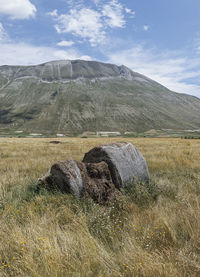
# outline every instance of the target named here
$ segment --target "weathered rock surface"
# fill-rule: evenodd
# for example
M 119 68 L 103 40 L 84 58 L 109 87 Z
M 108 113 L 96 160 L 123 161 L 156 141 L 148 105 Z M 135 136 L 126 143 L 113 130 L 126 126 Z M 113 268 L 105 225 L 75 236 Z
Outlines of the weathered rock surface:
M 39 181 L 39 186 L 45 186 L 50 189 L 55 188 L 68 193 L 72 193 L 78 197 L 84 196 L 91 197 L 95 202 L 99 203 L 103 203 L 107 201 L 113 195 L 115 191 L 115 187 L 112 180 L 108 166 L 105 162 L 95 163 L 82 163 L 77 161 L 69 160 L 65 160 L 67 161 L 58 162 L 53 165 L 48 173 L 43 177 Z
M 85 163 L 98 163 L 104 161 L 108 166 L 111 174 L 112 180 L 116 188 L 121 189 L 119 188 L 124 187 L 134 181 L 138 181 L 146 183 L 150 182 L 149 181 L 149 174 L 147 165 L 145 160 L 143 156 L 139 150 L 138 150 L 132 143 L 115 143 L 93 148 L 92 150 L 85 154 L 83 161 Z

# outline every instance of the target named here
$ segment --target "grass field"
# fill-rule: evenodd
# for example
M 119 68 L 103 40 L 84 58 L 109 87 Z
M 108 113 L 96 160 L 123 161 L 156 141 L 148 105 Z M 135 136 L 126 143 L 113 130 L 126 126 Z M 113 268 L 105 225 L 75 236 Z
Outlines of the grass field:
M 130 138 L 126 139 L 118 138 L 93 139 L 69 138 L 56 139 L 62 144 L 49 144 L 52 139 L 0 138 L 0 276 L 69 277 L 139 276 L 152 277 L 164 276 L 169 277 L 179 277 L 200 276 L 200 140 L 190 140 L 163 138 Z M 151 182 L 147 187 L 134 183 L 132 188 L 126 191 L 114 201 L 105 206 L 96 205 L 89 199 L 78 200 L 73 196 L 57 192 L 51 193 L 44 190 L 37 194 L 34 189 L 38 178 L 44 175 L 55 161 L 72 158 L 80 161 L 85 152 L 97 145 L 110 142 L 127 140 L 131 142 L 143 153 L 147 161 L 151 177 Z

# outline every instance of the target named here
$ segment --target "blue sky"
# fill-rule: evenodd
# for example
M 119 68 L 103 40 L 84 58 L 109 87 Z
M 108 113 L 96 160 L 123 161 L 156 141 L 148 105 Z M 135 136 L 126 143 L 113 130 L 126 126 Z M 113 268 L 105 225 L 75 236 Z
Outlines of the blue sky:
M 187 93 L 200 97 L 200 0 L 194 0 L 93 0 L 59 0 L 55 1 L 47 0 L 0 0 L 0 64 L 24 65 L 37 64 L 52 60 L 65 59 L 76 59 L 95 60 L 114 63 L 119 65 L 123 64 L 159 82 L 172 90 L 182 93 Z

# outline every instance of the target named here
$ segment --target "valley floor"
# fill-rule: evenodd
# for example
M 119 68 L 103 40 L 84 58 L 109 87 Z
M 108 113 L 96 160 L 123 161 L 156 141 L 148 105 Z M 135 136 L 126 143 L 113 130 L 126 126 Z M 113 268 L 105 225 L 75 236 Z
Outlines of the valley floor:
M 200 276 L 200 140 L 191 140 L 164 138 L 72 138 L 58 138 L 54 139 L 40 138 L 0 138 L 0 276 L 51 277 L 85 277 L 128 276 L 155 277 L 161 276 L 172 277 Z M 85 152 L 97 145 L 117 141 L 131 141 L 140 150 L 147 160 L 151 177 L 151 182 L 147 187 L 134 183 L 132 189 L 126 191 L 114 201 L 105 206 L 101 206 L 94 203 L 89 199 L 78 200 L 73 196 L 57 192 L 51 193 L 43 190 L 38 193 L 35 189 L 37 179 L 45 174 L 53 163 L 57 161 L 71 158 L 81 160 Z M 53 139 L 62 142 L 58 144 L 50 143 Z

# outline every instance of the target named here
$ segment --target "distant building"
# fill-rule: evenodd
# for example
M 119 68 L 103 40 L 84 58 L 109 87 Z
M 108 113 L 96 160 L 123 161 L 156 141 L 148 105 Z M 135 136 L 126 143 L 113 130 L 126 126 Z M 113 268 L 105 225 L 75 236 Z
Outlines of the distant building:
M 98 137 L 99 136 L 105 137 L 114 136 L 119 136 L 122 134 L 119 132 L 111 132 L 101 131 L 96 133 Z

